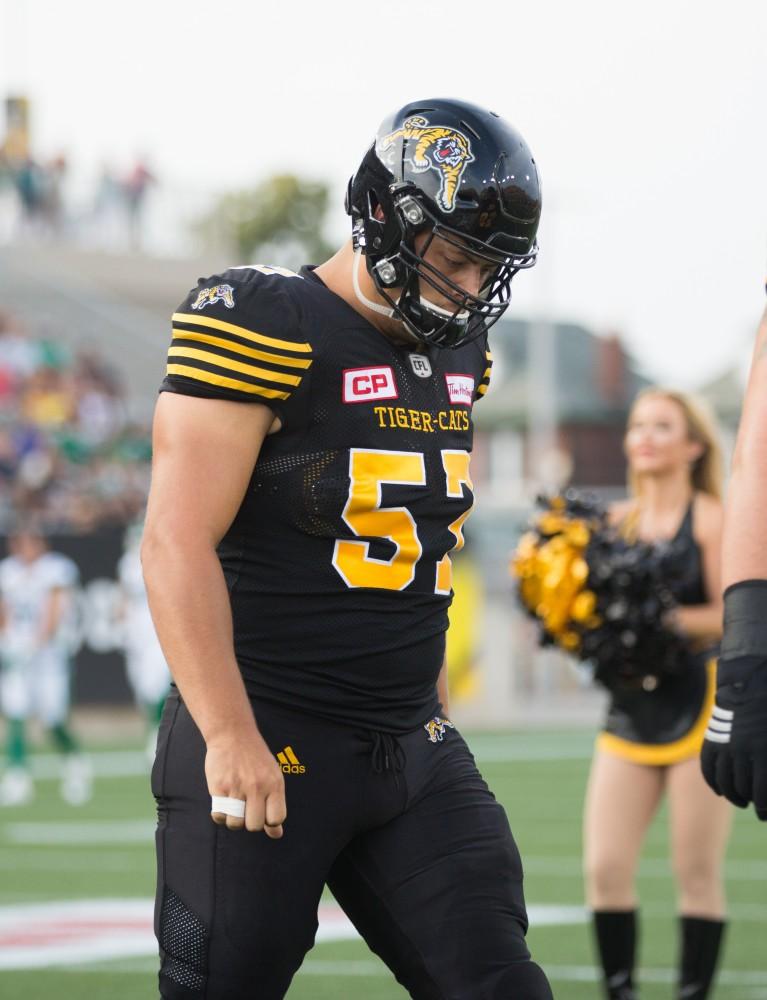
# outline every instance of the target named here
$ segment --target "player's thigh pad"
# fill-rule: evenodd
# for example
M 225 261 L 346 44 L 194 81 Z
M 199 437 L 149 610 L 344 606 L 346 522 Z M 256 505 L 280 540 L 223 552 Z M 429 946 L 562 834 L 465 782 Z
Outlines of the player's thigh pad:
M 403 777 L 410 795 L 404 812 L 383 827 L 361 835 L 344 851 L 331 872 L 330 887 L 368 943 L 417 1000 L 481 1000 L 517 996 L 536 1000 L 551 995 L 546 992 L 497 992 L 500 983 L 531 982 L 537 977 L 525 941 L 527 921 L 522 885 L 522 863 L 504 811 L 489 791 L 458 731 L 449 731 L 443 743 L 430 744 L 418 732 L 401 740 L 407 759 Z
M 157 833 L 158 883 L 155 912 L 155 929 L 161 949 L 160 995 L 175 1000 L 182 998 L 213 1000 L 276 1000 L 283 997 L 295 972 L 313 942 L 317 924 L 317 908 L 327 870 L 339 847 L 339 830 L 332 827 L 333 819 L 320 814 L 317 799 L 327 798 L 321 788 L 311 783 L 311 773 L 333 775 L 333 771 L 309 749 L 309 739 L 299 745 L 314 767 L 299 775 L 286 776 L 288 819 L 282 840 L 270 840 L 261 832 L 233 831 L 214 824 L 210 817 L 210 796 L 204 774 L 205 745 L 196 726 L 175 692 L 169 696 L 158 736 L 158 751 L 152 774 L 152 789 L 157 799 L 159 820 Z M 272 749 L 287 742 L 281 720 L 258 711 L 260 731 Z

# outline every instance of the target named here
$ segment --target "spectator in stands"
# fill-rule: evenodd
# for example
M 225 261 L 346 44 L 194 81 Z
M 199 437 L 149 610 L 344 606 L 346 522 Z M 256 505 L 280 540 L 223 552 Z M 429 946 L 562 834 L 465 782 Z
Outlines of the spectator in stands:
M 59 428 L 72 422 L 76 412 L 76 403 L 71 382 L 63 373 L 52 367 L 44 367 L 39 369 L 29 378 L 22 394 L 21 407 L 21 414 L 24 419 L 34 426 L 42 428 Z
M 150 449 L 148 428 L 126 423 L 127 406 L 117 372 L 92 348 L 80 351 L 73 361 L 52 332 L 44 338 L 30 338 L 9 313 L 0 313 L 0 395 L 7 417 L 0 428 L 0 529 L 14 511 L 33 511 L 44 526 L 87 533 L 106 523 L 125 525 L 143 507 L 148 489 Z
M 25 379 L 32 375 L 40 363 L 40 353 L 38 343 L 28 336 L 19 323 L 10 313 L 0 310 L 0 381 L 8 385 L 9 391 L 16 388 Z
M 128 218 L 130 250 L 140 253 L 142 238 L 143 210 L 148 190 L 151 185 L 156 182 L 156 178 L 143 160 L 139 158 L 125 180 L 123 187 Z

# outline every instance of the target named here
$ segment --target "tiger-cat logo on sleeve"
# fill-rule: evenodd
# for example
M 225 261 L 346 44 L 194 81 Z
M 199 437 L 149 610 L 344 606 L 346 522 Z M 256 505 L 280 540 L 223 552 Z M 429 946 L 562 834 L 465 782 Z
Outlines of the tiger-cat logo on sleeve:
M 196 299 L 190 307 L 194 310 L 201 310 L 207 306 L 212 305 L 221 300 L 228 309 L 233 309 L 235 304 L 234 295 L 234 288 L 228 284 L 219 284 L 214 286 L 201 289 L 198 294 Z

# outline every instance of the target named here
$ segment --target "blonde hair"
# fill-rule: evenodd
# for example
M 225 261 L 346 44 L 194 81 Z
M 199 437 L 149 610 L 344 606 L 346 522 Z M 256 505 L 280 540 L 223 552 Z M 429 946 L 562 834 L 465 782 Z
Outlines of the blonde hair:
M 709 494 L 718 500 L 722 500 L 724 472 L 723 458 L 716 418 L 706 403 L 699 398 L 685 392 L 656 386 L 652 386 L 642 390 L 633 401 L 628 418 L 629 423 L 636 407 L 643 399 L 660 397 L 671 401 L 681 409 L 686 423 L 688 439 L 702 446 L 701 455 L 691 464 L 690 479 L 693 490 Z M 628 485 L 631 495 L 638 496 L 640 492 L 640 476 L 628 468 Z

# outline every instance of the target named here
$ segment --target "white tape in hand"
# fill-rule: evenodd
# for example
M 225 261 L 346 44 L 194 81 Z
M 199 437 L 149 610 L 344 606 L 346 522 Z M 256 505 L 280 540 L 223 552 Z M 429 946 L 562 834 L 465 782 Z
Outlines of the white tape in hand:
M 223 796 L 211 796 L 211 813 L 221 813 L 238 818 L 244 818 L 245 814 L 246 802 L 244 800 Z

